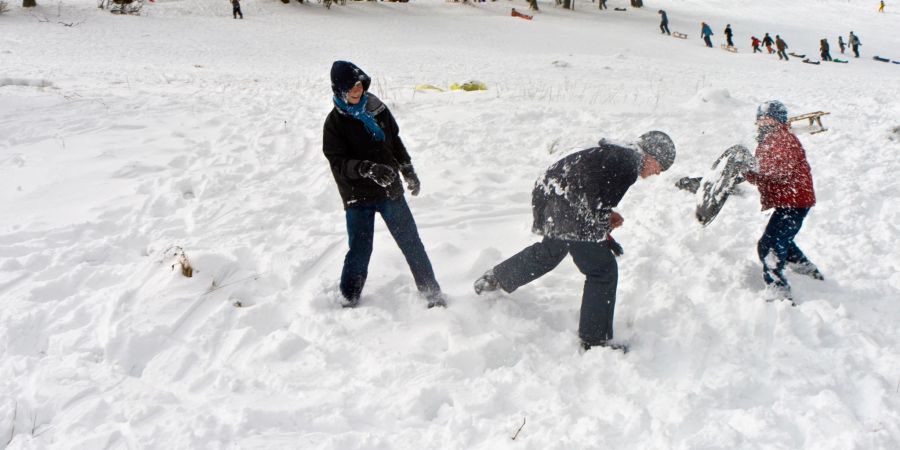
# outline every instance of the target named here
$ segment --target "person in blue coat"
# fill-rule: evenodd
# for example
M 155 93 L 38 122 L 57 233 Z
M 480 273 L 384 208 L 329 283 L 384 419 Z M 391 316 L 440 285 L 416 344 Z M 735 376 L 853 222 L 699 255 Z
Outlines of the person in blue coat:
M 659 10 L 658 12 L 661 16 L 661 20 L 660 25 L 661 33 L 669 35 L 671 35 L 671 34 L 668 27 L 668 20 L 666 12 L 663 10 Z
M 705 42 L 706 46 L 712 48 L 713 46 L 711 39 L 711 37 L 713 34 L 711 27 L 705 22 L 702 22 L 701 27 L 701 36 Z

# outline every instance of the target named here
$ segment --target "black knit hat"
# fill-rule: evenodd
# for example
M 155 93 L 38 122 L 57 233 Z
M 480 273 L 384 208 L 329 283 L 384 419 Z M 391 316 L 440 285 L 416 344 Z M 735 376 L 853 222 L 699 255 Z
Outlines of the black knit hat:
M 353 63 L 346 61 L 335 61 L 332 66 L 330 74 L 332 91 L 336 97 L 345 100 L 347 94 L 357 82 L 361 82 L 364 90 L 368 91 L 371 81 L 369 76 Z

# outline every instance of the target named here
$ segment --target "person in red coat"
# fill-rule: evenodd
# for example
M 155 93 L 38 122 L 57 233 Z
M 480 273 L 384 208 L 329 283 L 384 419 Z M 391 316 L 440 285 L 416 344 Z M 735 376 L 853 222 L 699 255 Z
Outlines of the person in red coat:
M 810 166 L 806 158 L 805 152 L 798 138 L 790 131 L 786 107 L 779 101 L 771 101 L 762 104 L 757 110 L 758 146 L 755 153 L 759 164 L 758 171 L 746 173 L 746 180 L 758 187 L 763 211 L 775 208 L 763 235 L 758 242 L 758 254 L 763 266 L 763 277 L 772 300 L 791 300 L 790 286 L 784 274 L 786 264 L 795 272 L 820 280 L 825 279 L 815 265 L 807 258 L 794 241 L 810 208 L 816 204 L 816 200 Z

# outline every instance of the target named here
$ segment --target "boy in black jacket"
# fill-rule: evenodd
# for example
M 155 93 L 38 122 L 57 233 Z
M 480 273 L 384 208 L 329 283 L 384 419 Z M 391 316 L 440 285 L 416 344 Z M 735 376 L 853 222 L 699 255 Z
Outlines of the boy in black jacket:
M 538 179 L 532 192 L 533 232 L 543 236 L 543 240 L 528 247 L 489 270 L 474 283 L 476 293 L 501 289 L 509 293 L 551 271 L 570 253 L 579 271 L 586 275 L 581 306 L 579 332 L 583 347 L 604 346 L 627 350 L 623 345 L 610 342 L 613 337 L 613 324 L 618 272 L 615 257 L 622 254 L 622 248 L 609 235 L 610 231 L 622 225 L 625 219 L 612 209 L 619 203 L 628 189 L 639 178 L 646 178 L 668 169 L 675 160 L 675 147 L 668 135 L 658 131 L 652 131 L 642 135 L 637 145 L 622 146 L 603 141 L 596 147 L 574 153 L 556 162 Z
M 372 80 L 359 68 L 348 61 L 335 61 L 332 66 L 331 75 L 334 107 L 324 123 L 323 152 L 328 160 L 344 205 L 350 249 L 345 257 L 340 286 L 343 297 L 342 305 L 346 307 L 356 306 L 367 277 L 367 270 L 373 247 L 374 221 L 376 212 L 380 214 L 409 264 L 418 289 L 425 297 L 430 307 L 447 305 L 417 231 L 413 217 L 404 197 L 404 192 L 398 172 L 406 182 L 412 196 L 419 195 L 420 183 L 405 147 L 399 136 L 399 128 L 389 109 L 376 97 L 367 91 Z

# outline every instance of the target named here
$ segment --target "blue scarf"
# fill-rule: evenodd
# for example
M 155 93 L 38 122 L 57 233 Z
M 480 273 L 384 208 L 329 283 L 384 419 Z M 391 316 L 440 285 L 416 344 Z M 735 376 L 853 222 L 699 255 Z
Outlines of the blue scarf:
M 333 97 L 334 105 L 341 111 L 363 123 L 376 142 L 382 142 L 386 139 L 383 131 L 379 126 L 372 115 L 366 109 L 368 95 L 363 95 L 358 103 L 354 105 L 350 105 L 336 96 Z

